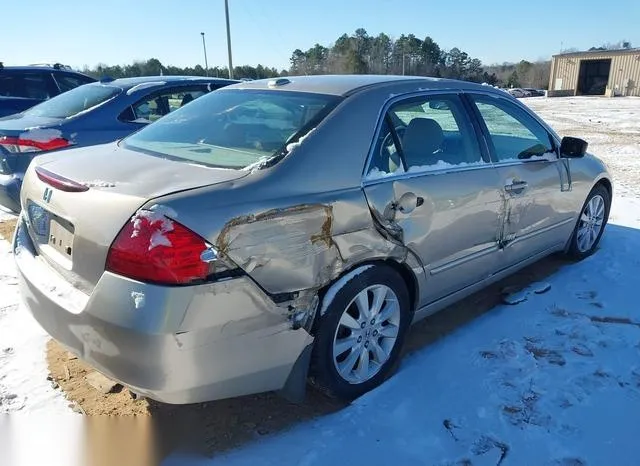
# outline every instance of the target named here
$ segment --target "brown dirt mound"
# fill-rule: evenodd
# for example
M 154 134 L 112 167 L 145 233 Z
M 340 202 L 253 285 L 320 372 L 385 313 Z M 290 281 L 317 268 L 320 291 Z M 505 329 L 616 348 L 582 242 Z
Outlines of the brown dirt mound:
M 0 238 L 10 241 L 12 239 L 14 231 L 16 226 L 17 220 L 13 219 L 12 220 L 8 220 L 0 222 Z

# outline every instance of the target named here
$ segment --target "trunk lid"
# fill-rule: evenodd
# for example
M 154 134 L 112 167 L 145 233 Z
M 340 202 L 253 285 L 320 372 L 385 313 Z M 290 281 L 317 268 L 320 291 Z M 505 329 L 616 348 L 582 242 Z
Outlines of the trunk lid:
M 115 143 L 105 145 L 67 150 L 38 157 L 29 169 L 23 181 L 21 196 L 23 211 L 29 220 L 29 233 L 39 253 L 61 274 L 78 288 L 90 294 L 103 273 L 108 250 L 118 233 L 140 207 L 155 198 L 177 192 L 233 180 L 247 175 L 247 171 L 216 169 L 162 158 L 122 148 Z M 39 166 L 49 173 L 88 187 L 84 192 L 73 192 L 57 188 L 40 178 L 34 170 Z

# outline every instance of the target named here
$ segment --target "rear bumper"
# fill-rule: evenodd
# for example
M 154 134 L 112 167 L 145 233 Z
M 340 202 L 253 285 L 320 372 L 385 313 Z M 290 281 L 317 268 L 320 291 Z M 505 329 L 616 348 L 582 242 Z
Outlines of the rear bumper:
M 0 205 L 15 212 L 20 212 L 20 199 L 21 179 L 14 175 L 0 174 Z
M 143 284 L 105 273 L 90 297 L 73 287 L 60 284 L 61 277 L 35 254 L 21 219 L 14 241 L 14 253 L 19 274 L 22 295 L 28 309 L 47 332 L 71 351 L 100 371 L 138 393 L 159 401 L 175 404 L 193 403 L 281 389 L 285 384 L 298 358 L 314 339 L 303 329 L 293 330 L 289 321 L 249 279 L 241 278 L 219 283 L 194 287 L 169 288 Z M 136 303 L 131 294 L 134 289 L 144 297 Z

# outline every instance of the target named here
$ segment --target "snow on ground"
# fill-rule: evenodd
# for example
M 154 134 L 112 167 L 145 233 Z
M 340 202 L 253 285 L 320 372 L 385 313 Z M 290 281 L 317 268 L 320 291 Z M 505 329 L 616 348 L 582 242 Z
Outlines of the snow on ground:
M 15 215 L 11 212 L 7 210 L 6 210 L 2 207 L 0 207 L 0 222 L 1 222 L 15 218 Z
M 552 98 L 540 97 L 521 100 L 541 116 L 562 136 L 572 136 L 584 138 L 589 144 L 588 151 L 602 158 L 613 172 L 616 184 L 615 191 L 617 195 L 640 197 L 638 186 L 640 179 L 640 98 L 633 97 L 623 98 L 584 97 Z
M 215 459 L 220 464 L 336 464 L 523 465 L 636 465 L 640 450 L 636 435 L 640 428 L 640 317 L 637 302 L 640 236 L 640 99 L 566 98 L 524 100 L 562 134 L 580 136 L 590 141 L 590 150 L 603 158 L 613 171 L 617 189 L 611 219 L 599 252 L 587 260 L 567 266 L 549 278 L 548 284 L 534 284 L 511 301 L 518 304 L 501 306 L 405 359 L 398 373 L 383 385 L 340 412 L 301 424 L 289 431 L 259 441 Z M 15 271 L 7 242 L 0 241 L 0 412 L 38 412 L 55 415 L 69 411 L 62 395 L 47 384 L 44 357 L 45 334 L 19 304 Z M 175 455 L 164 464 L 209 465 L 210 460 L 188 459 Z
M 8 241 L 0 240 L 0 413 L 24 410 L 30 412 L 45 411 L 55 413 L 70 411 L 61 392 L 53 389 L 46 380 L 47 371 L 45 357 L 45 347 L 48 337 L 26 310 L 19 305 L 18 284 L 15 268 Z
M 478 465 L 636 465 L 640 450 L 637 437 L 640 427 L 640 314 L 636 300 L 640 257 L 640 200 L 617 198 L 613 214 L 615 224 L 609 225 L 600 251 L 587 260 L 566 267 L 549 279 L 550 288 L 533 284 L 523 303 L 501 306 L 436 343 L 405 359 L 399 372 L 382 387 L 362 397 L 341 412 L 303 424 L 289 432 L 260 441 L 216 459 L 216 464 L 237 465 L 251 464 L 272 465 L 377 464 Z M 165 465 L 185 464 L 186 458 L 175 455 Z M 191 459 L 191 466 L 208 464 L 206 460 Z

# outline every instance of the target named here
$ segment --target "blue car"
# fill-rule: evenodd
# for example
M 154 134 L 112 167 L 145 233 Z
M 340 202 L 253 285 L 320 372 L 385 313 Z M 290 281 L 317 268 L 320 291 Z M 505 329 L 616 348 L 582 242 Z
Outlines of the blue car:
M 83 85 L 45 101 L 23 112 L 0 119 L 0 205 L 17 212 L 20 210 L 19 196 L 22 178 L 33 157 L 48 151 L 113 142 L 126 136 L 176 109 L 209 92 L 240 81 L 213 78 L 166 76 L 157 76 L 109 80 Z
M 70 68 L 61 64 L 47 65 L 13 66 L 5 66 L 0 61 L 0 117 L 18 113 L 44 101 L 84 84 L 95 82 L 95 79 L 82 73 L 74 71 Z

